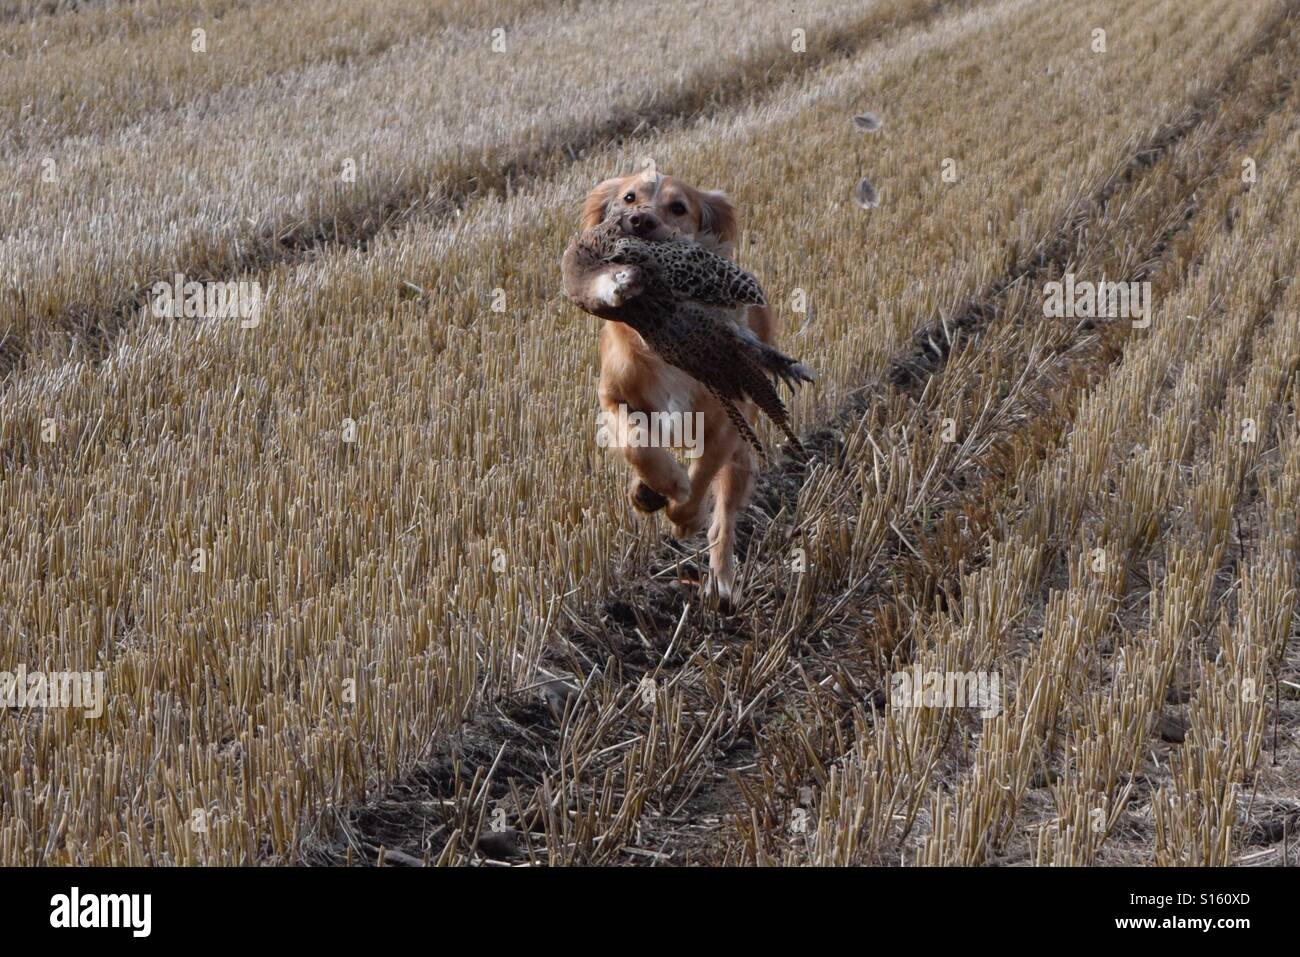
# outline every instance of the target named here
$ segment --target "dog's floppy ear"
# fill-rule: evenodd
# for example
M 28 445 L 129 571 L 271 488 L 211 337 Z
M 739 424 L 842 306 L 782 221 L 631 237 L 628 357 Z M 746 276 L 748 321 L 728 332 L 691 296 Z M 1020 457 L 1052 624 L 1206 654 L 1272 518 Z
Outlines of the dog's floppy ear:
M 622 183 L 621 177 L 614 177 L 603 181 L 593 188 L 584 200 L 581 215 L 581 228 L 586 229 L 593 228 L 603 222 L 606 216 L 608 206 L 617 195 Z
M 710 233 L 723 243 L 733 243 L 738 236 L 738 222 L 736 208 L 721 189 L 700 192 L 701 220 L 701 231 Z

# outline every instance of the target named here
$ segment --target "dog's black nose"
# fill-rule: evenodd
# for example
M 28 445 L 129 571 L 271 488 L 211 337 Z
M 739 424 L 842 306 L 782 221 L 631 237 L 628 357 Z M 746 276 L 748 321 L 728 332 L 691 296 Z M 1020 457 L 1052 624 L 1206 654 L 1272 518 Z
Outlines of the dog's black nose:
M 647 210 L 639 210 L 630 214 L 628 218 L 628 223 L 633 232 L 638 236 L 644 237 L 653 233 L 660 226 L 660 222 L 654 214 Z

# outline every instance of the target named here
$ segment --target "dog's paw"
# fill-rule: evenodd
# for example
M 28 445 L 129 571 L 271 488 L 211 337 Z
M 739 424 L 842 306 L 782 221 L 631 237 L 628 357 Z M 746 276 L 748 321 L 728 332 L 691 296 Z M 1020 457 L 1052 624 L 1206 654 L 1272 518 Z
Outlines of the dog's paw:
M 740 606 L 740 596 L 739 589 L 735 583 L 734 569 L 728 569 L 721 573 L 711 572 L 708 582 L 704 590 L 704 596 L 707 600 L 715 602 L 719 612 L 724 615 L 734 615 Z
M 668 503 L 668 499 L 642 482 L 638 480 L 633 482 L 629 492 L 629 499 L 634 508 L 643 513 L 652 513 L 664 508 Z

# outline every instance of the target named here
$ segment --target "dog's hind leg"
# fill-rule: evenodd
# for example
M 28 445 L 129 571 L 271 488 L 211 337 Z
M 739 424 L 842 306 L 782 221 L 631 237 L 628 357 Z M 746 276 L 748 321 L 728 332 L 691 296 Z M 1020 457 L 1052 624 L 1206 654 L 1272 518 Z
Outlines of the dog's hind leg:
M 740 596 L 736 580 L 735 531 L 737 520 L 746 507 L 753 490 L 755 476 L 754 459 L 746 443 L 737 442 L 728 461 L 719 471 L 713 483 L 714 495 L 713 518 L 709 532 L 710 570 L 709 590 L 715 593 L 724 609 L 729 611 L 739 604 Z

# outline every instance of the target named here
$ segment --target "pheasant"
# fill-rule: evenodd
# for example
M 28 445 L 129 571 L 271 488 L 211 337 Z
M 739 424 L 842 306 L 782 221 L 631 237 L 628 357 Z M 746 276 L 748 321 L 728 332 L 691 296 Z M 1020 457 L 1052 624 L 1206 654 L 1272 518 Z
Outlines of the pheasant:
M 578 235 L 566 250 L 562 262 L 566 295 L 591 314 L 629 324 L 664 361 L 681 369 L 703 384 L 718 400 L 736 429 L 765 461 L 766 452 L 735 402 L 750 398 L 789 438 L 791 447 L 801 459 L 807 456 L 790 424 L 788 413 L 768 374 L 794 388 L 814 378 L 803 364 L 758 339 L 739 316 L 744 307 L 767 304 L 756 279 L 730 260 L 691 240 L 676 238 L 653 242 L 633 235 L 624 215 L 617 215 Z

